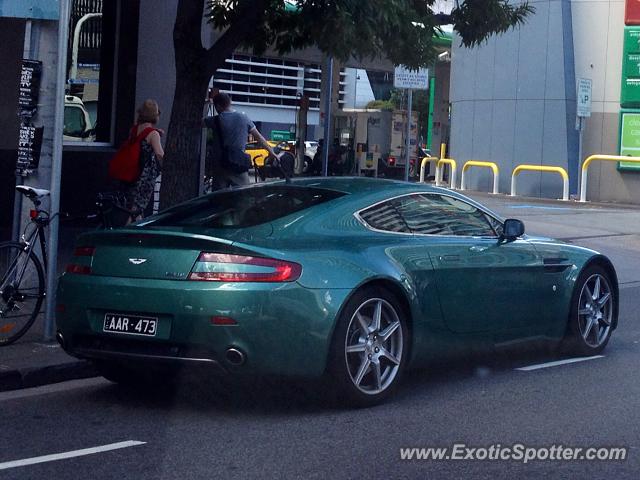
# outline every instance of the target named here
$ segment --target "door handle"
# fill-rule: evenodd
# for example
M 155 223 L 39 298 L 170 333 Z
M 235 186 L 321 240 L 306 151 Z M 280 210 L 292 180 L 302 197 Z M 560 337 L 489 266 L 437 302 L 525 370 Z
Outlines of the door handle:
M 458 255 L 443 255 L 445 256 L 440 256 L 439 258 L 441 262 L 459 262 L 460 260 L 460 256 Z
M 479 253 L 486 251 L 488 248 L 489 247 L 477 246 L 471 246 L 469 249 L 470 252 Z

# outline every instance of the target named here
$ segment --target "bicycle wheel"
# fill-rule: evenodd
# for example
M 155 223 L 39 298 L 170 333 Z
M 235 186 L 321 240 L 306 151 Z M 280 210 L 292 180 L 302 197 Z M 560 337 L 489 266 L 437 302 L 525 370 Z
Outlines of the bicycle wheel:
M 33 324 L 40 310 L 44 297 L 45 287 L 44 272 L 41 263 L 34 253 L 27 254 L 22 244 L 15 242 L 0 243 L 0 346 L 11 344 L 21 337 Z

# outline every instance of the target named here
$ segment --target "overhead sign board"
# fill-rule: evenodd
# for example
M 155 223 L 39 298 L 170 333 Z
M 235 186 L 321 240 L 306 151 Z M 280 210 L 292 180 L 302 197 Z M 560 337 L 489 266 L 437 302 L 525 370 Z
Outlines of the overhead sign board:
M 623 56 L 622 84 L 621 89 L 621 105 L 624 107 L 640 107 L 640 27 L 625 27 L 624 39 Z
M 57 20 L 59 17 L 59 0 L 0 0 L 0 17 L 7 17 L 44 20 Z
M 429 82 L 429 78 L 428 69 L 424 68 L 417 70 L 412 70 L 402 65 L 395 67 L 394 76 L 394 87 L 397 88 L 407 89 L 428 90 Z
M 619 154 L 623 156 L 640 157 L 640 111 L 628 112 L 622 111 L 620 121 L 620 139 Z M 623 162 L 619 162 L 619 169 L 624 170 L 633 170 L 640 171 L 640 165 L 637 163 Z
M 640 25 L 640 0 L 626 0 L 625 15 L 625 25 Z
M 588 79 L 580 78 L 578 82 L 577 101 L 577 117 L 591 117 L 592 93 L 592 80 Z

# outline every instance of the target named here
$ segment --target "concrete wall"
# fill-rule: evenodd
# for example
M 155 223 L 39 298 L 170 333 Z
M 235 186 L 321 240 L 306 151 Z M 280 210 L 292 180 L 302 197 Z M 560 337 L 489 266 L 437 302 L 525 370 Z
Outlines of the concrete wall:
M 440 63 L 436 65 L 435 74 L 436 78 L 435 87 L 434 112 L 433 118 L 432 151 L 433 155 L 438 155 L 441 143 L 449 143 L 450 133 L 449 106 L 450 78 L 450 63 Z
M 459 40 L 454 39 L 452 58 L 452 156 L 462 164 L 468 160 L 489 160 L 498 163 L 501 169 L 500 192 L 509 192 L 511 171 L 517 164 L 552 165 L 565 167 L 570 172 L 572 194 L 577 192 L 579 175 L 578 138 L 575 128 L 576 96 L 576 78 L 589 78 L 593 80 L 593 115 L 586 122 L 583 146 L 583 158 L 594 153 L 617 154 L 618 128 L 624 13 L 624 0 L 530 0 L 537 12 L 522 27 L 491 39 L 479 48 L 469 49 L 459 48 Z M 592 200 L 640 203 L 640 173 L 617 172 L 615 163 L 591 165 L 588 198 Z M 518 194 L 546 197 L 559 197 L 561 192 L 561 178 L 552 174 L 524 173 L 518 178 Z M 490 191 L 490 174 L 472 169 L 469 178 L 470 188 Z
M 495 162 L 501 167 L 500 192 L 508 192 L 510 188 L 510 176 L 514 167 L 520 164 L 553 165 L 569 168 L 571 162 L 577 162 L 577 158 L 570 158 L 575 145 L 568 119 L 568 111 L 575 108 L 575 93 L 568 98 L 565 85 L 568 80 L 573 84 L 573 71 L 567 67 L 566 57 L 570 49 L 563 34 L 567 14 L 563 10 L 563 1 L 531 1 L 537 12 L 522 27 L 491 38 L 480 47 L 472 49 L 459 48 L 459 38 L 454 38 L 452 57 L 451 91 L 452 113 L 451 154 L 461 166 L 468 160 L 486 160 Z M 559 176 L 543 177 L 541 173 L 525 173 L 518 180 L 518 190 L 522 195 L 560 197 L 562 184 Z M 491 191 L 491 174 L 483 169 L 470 169 L 469 174 L 469 188 Z
M 145 99 L 152 98 L 158 101 L 162 114 L 158 123 L 158 127 L 166 130 L 170 119 L 175 87 L 175 66 L 173 42 L 173 31 L 174 21 L 176 17 L 177 1 L 140 0 L 139 36 L 136 81 L 136 105 L 140 106 Z
M 18 131 L 19 122 L 16 114 L 17 110 L 20 63 L 23 51 L 24 27 L 25 21 L 9 18 L 0 18 L 0 42 L 3 46 L 0 50 L 0 61 L 4 67 L 3 72 L 0 76 L 0 105 L 6 106 L 0 109 L 0 158 L 0 241 L 9 240 L 9 229 L 11 224 L 13 207 L 15 178 L 14 173 L 17 155 Z

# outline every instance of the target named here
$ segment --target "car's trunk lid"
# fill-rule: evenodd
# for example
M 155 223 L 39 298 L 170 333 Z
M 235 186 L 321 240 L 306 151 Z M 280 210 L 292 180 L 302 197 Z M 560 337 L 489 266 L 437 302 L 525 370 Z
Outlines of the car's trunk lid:
M 246 250 L 234 247 L 231 239 L 188 233 L 169 231 L 139 231 L 133 230 L 106 232 L 82 235 L 78 242 L 78 246 L 88 246 L 94 248 L 91 264 L 91 275 L 155 279 L 186 280 L 201 252 L 213 252 L 233 254 L 247 254 Z

